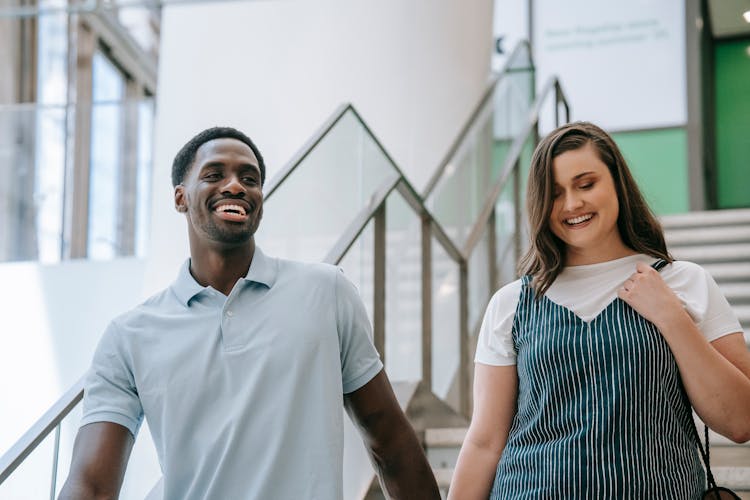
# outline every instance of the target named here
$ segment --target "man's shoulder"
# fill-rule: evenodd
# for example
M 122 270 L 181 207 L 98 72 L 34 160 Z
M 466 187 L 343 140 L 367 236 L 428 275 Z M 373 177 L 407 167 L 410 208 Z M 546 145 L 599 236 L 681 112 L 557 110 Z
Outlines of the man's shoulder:
M 178 303 L 171 286 L 152 295 L 136 306 L 116 316 L 111 322 L 115 326 L 121 328 L 125 328 L 139 324 L 153 317 L 168 314 L 171 309 Z
M 308 262 L 278 258 L 274 258 L 278 263 L 278 269 L 280 274 L 285 275 L 292 275 L 299 278 L 320 279 L 331 279 L 335 277 L 336 273 L 340 273 L 341 269 L 337 266 L 320 262 Z

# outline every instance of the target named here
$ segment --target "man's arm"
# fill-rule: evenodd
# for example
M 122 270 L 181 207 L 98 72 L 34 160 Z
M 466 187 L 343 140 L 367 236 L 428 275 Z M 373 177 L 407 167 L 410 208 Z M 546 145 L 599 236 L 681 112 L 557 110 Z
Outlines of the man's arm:
M 381 370 L 376 376 L 361 388 L 344 396 L 344 403 L 348 413 L 359 430 L 376 468 L 380 481 L 388 498 L 397 499 L 439 499 L 440 495 L 436 481 L 414 431 L 400 408 L 384 370 Z
M 134 442 L 134 438 L 128 429 L 118 424 L 106 422 L 99 422 L 86 425 L 79 430 L 74 445 L 73 456 L 70 473 L 58 500 L 106 500 L 118 498 L 126 468 L 127 462 Z

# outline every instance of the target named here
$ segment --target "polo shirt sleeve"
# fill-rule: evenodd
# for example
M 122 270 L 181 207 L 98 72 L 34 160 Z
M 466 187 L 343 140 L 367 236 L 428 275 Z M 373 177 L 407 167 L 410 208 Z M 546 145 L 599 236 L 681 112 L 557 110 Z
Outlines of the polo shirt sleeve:
M 112 322 L 107 328 L 96 349 L 91 368 L 87 374 L 84 385 L 83 414 L 81 426 L 97 422 L 112 422 L 126 427 L 135 438 L 143 418 L 143 411 L 137 391 L 129 357 L 124 346 L 116 324 Z
M 340 268 L 336 274 L 335 282 L 336 304 L 336 316 L 340 353 L 343 393 L 348 394 L 355 391 L 363 386 L 382 370 L 383 365 L 372 341 L 372 329 L 363 303 L 354 285 L 344 275 Z

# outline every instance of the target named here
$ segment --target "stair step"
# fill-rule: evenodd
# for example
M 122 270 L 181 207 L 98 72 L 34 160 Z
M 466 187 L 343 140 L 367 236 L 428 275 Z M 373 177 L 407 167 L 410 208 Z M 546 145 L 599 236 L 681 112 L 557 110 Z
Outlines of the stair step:
M 716 281 L 719 282 L 750 281 L 750 262 L 739 262 L 735 263 L 714 263 L 706 264 L 703 266 Z
M 750 224 L 750 209 L 728 209 L 726 210 L 718 210 L 690 212 L 679 214 L 667 215 L 660 217 L 660 221 L 665 229 L 706 226 Z
M 716 226 L 696 228 L 673 229 L 665 232 L 665 237 L 669 246 L 680 246 L 702 244 L 714 244 L 738 242 L 750 242 L 750 224 L 745 225 L 731 226 Z
M 718 485 L 726 487 L 734 490 L 750 492 L 750 466 L 746 467 L 739 467 L 735 466 L 731 467 L 726 467 L 721 466 L 717 467 L 710 467 Z
M 714 262 L 741 261 L 747 261 L 750 257 L 750 243 L 735 243 L 733 244 L 728 244 L 712 246 L 707 245 L 703 246 L 675 247 L 669 249 L 677 260 L 685 260 L 695 262 L 700 264 Z
M 750 302 L 750 282 L 736 282 L 732 283 L 722 283 L 718 285 L 721 291 L 727 299 L 733 306 Z
M 425 432 L 424 442 L 426 447 L 460 447 L 462 444 L 466 435 L 468 428 L 464 427 L 458 428 L 448 428 L 426 429 Z
M 710 457 L 712 468 L 713 466 L 726 467 L 750 467 L 750 448 L 746 445 L 720 446 L 715 446 L 712 442 Z
M 450 484 L 454 470 L 454 468 L 434 468 L 433 471 L 439 488 L 447 490 Z
M 737 316 L 740 323 L 746 330 L 750 327 L 750 305 L 740 304 L 742 305 L 736 305 L 732 307 L 733 310 Z

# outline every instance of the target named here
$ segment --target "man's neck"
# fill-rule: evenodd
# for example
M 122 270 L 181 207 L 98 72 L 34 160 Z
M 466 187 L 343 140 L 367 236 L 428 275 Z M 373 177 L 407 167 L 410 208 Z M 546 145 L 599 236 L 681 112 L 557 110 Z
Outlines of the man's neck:
M 244 245 L 230 248 L 196 248 L 191 243 L 191 253 L 190 272 L 194 279 L 202 286 L 210 286 L 216 290 L 228 296 L 236 283 L 241 278 L 246 276 L 255 252 L 254 238 Z

